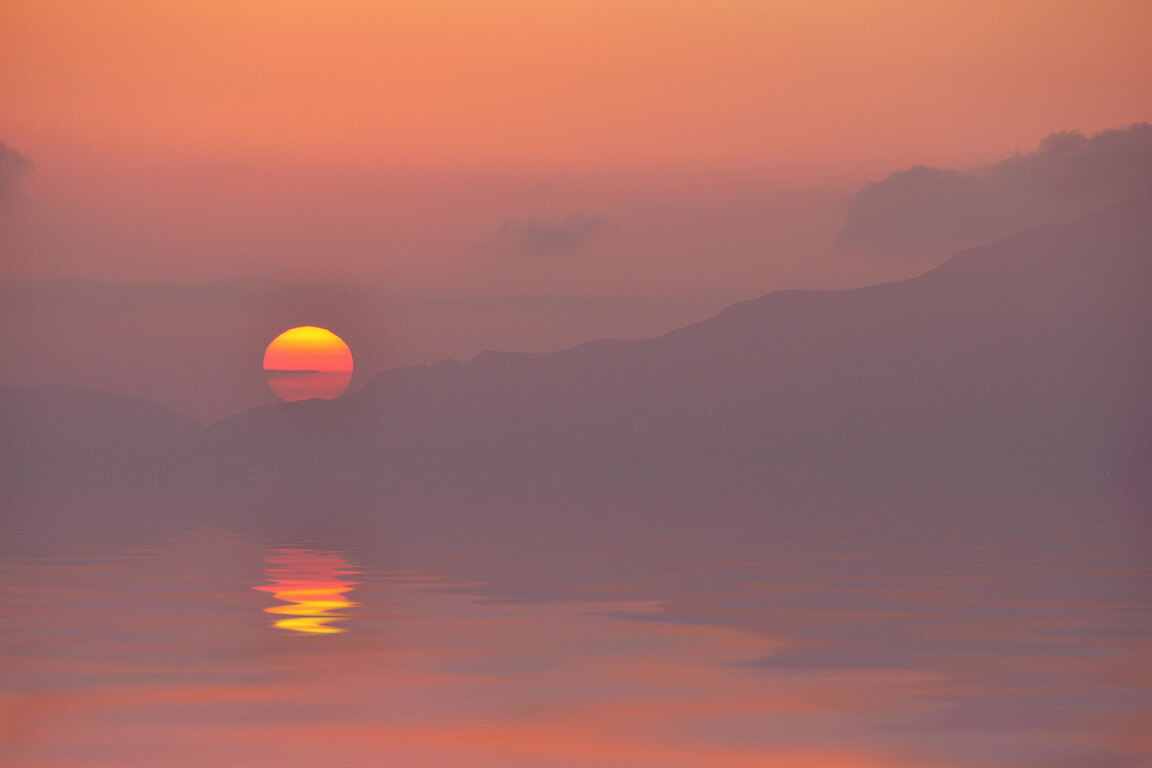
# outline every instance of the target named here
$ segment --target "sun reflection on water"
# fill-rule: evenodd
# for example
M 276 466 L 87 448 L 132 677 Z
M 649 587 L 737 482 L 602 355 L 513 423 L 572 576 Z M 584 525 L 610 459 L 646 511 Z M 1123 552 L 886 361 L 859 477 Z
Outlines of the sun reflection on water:
M 344 628 L 333 625 L 346 617 L 343 611 L 356 605 L 346 595 L 359 582 L 347 580 L 342 577 L 360 573 L 339 554 L 302 548 L 279 548 L 271 551 L 267 559 L 268 565 L 267 574 L 269 584 L 254 587 L 258 590 L 272 593 L 274 597 L 287 604 L 265 608 L 264 612 L 282 616 L 273 622 L 273 626 L 292 632 L 306 634 L 330 634 L 346 632 Z

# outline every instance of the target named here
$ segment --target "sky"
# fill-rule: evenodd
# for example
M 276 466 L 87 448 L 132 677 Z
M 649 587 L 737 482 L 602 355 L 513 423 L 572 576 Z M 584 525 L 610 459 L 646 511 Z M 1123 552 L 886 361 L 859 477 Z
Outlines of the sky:
M 651 1 L 428 0 L 419 3 L 366 0 L 234 2 L 197 0 L 94 2 L 79 0 L 14 0 L 4 5 L 6 141 L 45 164 L 92 152 L 123 161 L 162 161 L 366 165 L 440 169 L 544 167 L 581 171 L 629 168 L 757 168 L 802 179 L 876 174 L 915 160 L 962 166 L 1030 144 L 1054 129 L 1096 130 L 1139 120 L 1152 88 L 1143 76 L 1152 60 L 1146 33 L 1152 12 L 1143 0 L 1045 0 L 938 2 L 906 0 L 780 0 Z
M 650 336 L 707 316 L 732 302 L 787 288 L 843 288 L 918 274 L 968 242 L 955 228 L 894 243 L 898 222 L 868 223 L 886 200 L 921 200 L 923 176 L 896 176 L 918 165 L 942 170 L 948 184 L 1020 154 L 1052 156 L 1046 137 L 1066 131 L 1095 134 L 1152 119 L 1152 6 L 1143 0 L 1062 1 L 747 0 L 635 1 L 446 0 L 196 1 L 8 0 L 0 10 L 0 137 L 9 158 L 0 157 L 0 279 L 14 285 L 78 280 L 118 286 L 196 286 L 211 309 L 139 310 L 111 319 L 106 303 L 68 307 L 76 324 L 131 328 L 151 322 L 191 325 L 187 342 L 205 351 L 228 323 L 245 333 L 243 360 L 287 326 L 340 322 L 366 375 L 393 365 L 469 356 L 486 348 L 548 350 L 603 336 Z M 134 387 L 97 368 L 108 357 L 95 352 L 81 365 L 65 358 L 13 378 Z M 155 365 L 143 354 L 116 358 L 121 369 Z M 61 327 L 29 347 L 60 346 Z M 43 316 L 26 314 L 19 322 L 43 327 Z

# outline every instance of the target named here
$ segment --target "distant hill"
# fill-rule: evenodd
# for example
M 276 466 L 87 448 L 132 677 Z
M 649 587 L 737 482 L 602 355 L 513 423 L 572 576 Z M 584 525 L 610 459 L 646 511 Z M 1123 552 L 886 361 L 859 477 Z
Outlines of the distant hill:
M 1034 230 L 964 252 L 916 279 L 847 291 L 785 291 L 733 306 L 709 320 L 645 341 L 600 341 L 549 354 L 484 353 L 469 361 L 387 370 L 354 395 L 331 401 L 308 401 L 257 409 L 217 422 L 191 442 L 173 467 L 186 480 L 253 487 L 332 483 L 371 488 L 485 486 L 612 487 L 751 487 L 805 493 L 818 488 L 969 488 L 988 484 L 1144 483 L 1152 442 L 1152 198 L 1142 197 L 1064 225 Z
M 155 467 L 201 432 L 203 428 L 199 423 L 149 400 L 60 385 L 0 387 L 0 480 L 7 486 L 52 484 L 59 485 L 138 478 L 150 467 Z

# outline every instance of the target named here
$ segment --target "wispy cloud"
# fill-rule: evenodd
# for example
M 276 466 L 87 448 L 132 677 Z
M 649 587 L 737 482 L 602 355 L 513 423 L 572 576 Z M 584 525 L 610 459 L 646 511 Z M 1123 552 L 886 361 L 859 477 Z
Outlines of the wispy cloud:
M 21 153 L 9 147 L 6 143 L 0 142 L 0 204 L 4 201 L 10 194 L 16 178 L 30 171 L 33 167 L 31 161 Z
M 500 234 L 511 241 L 512 247 L 516 252 L 532 256 L 560 256 L 569 254 L 583 247 L 606 223 L 605 219 L 598 215 L 573 215 L 557 222 L 551 222 L 538 218 L 523 220 L 508 219 L 500 226 Z

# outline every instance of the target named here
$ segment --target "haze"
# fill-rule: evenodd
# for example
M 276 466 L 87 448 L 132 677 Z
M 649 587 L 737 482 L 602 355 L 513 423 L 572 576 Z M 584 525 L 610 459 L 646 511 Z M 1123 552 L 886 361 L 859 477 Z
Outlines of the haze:
M 840 234 L 863 186 L 917 165 L 962 170 L 988 168 L 1016 153 L 1042 154 L 1044 137 L 1073 129 L 1087 136 L 1140 123 L 1152 113 L 1152 53 L 1145 36 L 1152 14 L 1146 2 L 821 2 L 613 3 L 451 2 L 99 3 L 17 0 L 1 12 L 0 137 L 15 160 L 4 165 L 2 268 L 11 336 L 5 350 L 5 382 L 67 382 L 151 397 L 206 420 L 271 401 L 258 372 L 260 350 L 281 329 L 302 323 L 333 327 L 348 339 L 363 365 L 353 386 L 394 365 L 469 357 L 484 349 L 550 350 L 605 336 L 646 337 L 705 317 L 734 302 L 784 288 L 844 288 L 918 274 L 975 239 L 956 232 L 894 243 L 907 222 L 882 222 Z M 1069 199 L 1046 200 L 1019 214 L 1026 224 L 1080 213 L 1128 194 L 1133 183 L 1095 188 L 1076 176 Z M 1122 163 L 1144 157 L 1144 134 L 1124 134 Z
M 6 0 L 0 17 L 0 614 L 0 763 L 7 768 L 381 768 L 1135 768 L 1152 766 L 1152 603 L 1148 602 L 1152 519 L 1152 2 L 1132 0 Z

